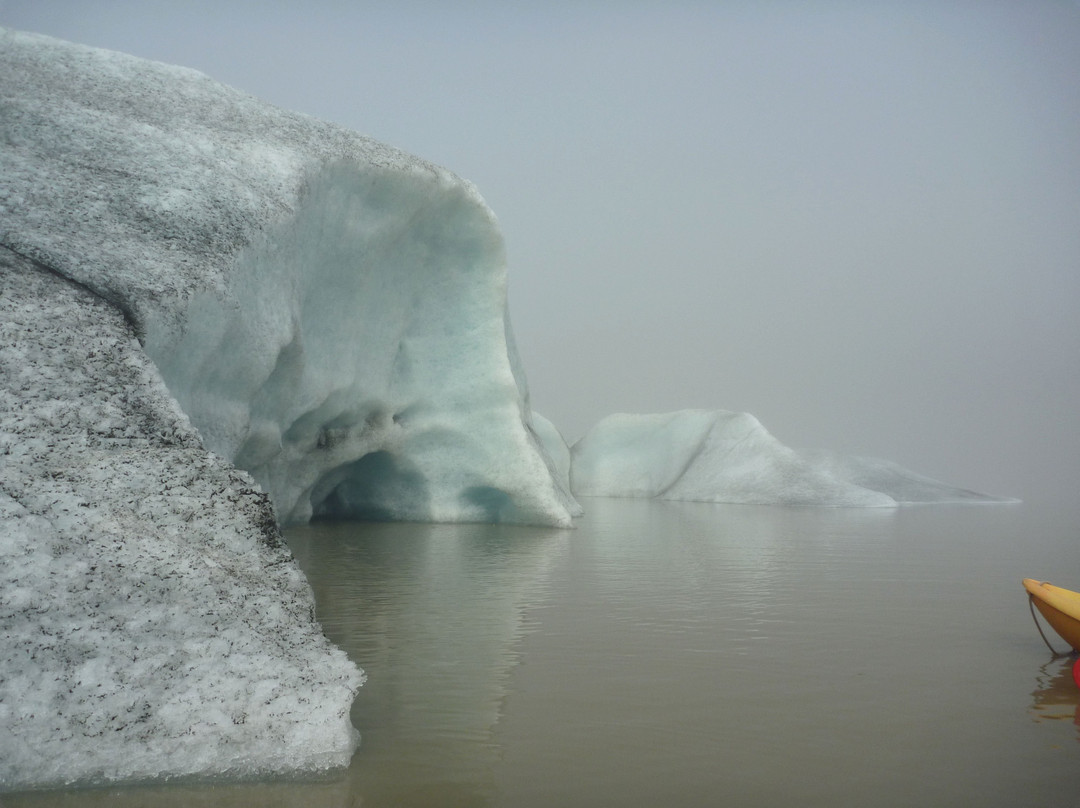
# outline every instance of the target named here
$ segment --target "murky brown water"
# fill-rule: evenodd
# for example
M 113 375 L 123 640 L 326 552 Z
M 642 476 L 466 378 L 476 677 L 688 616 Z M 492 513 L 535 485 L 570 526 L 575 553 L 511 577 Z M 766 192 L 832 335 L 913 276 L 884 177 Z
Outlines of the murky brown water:
M 586 499 L 587 514 L 574 532 L 501 526 L 319 525 L 290 530 L 289 541 L 313 584 L 325 628 L 369 673 L 352 715 L 364 741 L 348 772 L 326 782 L 172 786 L 4 795 L 3 806 L 490 806 L 498 808 L 679 805 L 797 806 L 1014 806 L 1073 800 L 1080 791 L 1080 693 L 1070 678 L 1070 658 L 1053 658 L 1034 629 L 1020 582 L 1026 575 L 1080 589 L 1080 522 L 1023 505 L 906 508 L 896 511 L 794 509 Z

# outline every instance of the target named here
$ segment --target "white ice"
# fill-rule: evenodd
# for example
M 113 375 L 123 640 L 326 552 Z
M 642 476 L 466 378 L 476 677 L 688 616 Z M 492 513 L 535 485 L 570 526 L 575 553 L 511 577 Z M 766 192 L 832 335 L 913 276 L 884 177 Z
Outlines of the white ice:
M 991 501 L 995 498 L 949 486 L 905 470 L 886 461 L 845 457 L 823 452 L 797 451 L 781 444 L 750 414 L 718 410 L 686 410 L 671 413 L 638 415 L 618 414 L 603 419 L 572 447 L 571 487 L 576 496 L 644 497 L 725 503 L 849 507 L 892 507 L 904 502 Z
M 250 477 L 204 449 L 119 312 L 83 289 L 0 247 L 0 555 L 0 790 L 186 775 L 247 775 L 312 771 L 347 765 L 358 740 L 348 715 L 362 676 L 356 666 L 326 640 L 314 618 L 312 593 L 279 535 L 269 503 Z

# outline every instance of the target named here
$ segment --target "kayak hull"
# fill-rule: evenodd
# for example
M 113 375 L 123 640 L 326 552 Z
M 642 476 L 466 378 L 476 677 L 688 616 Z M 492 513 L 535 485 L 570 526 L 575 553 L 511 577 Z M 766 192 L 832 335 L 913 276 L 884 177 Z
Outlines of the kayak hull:
M 1031 596 L 1033 602 L 1046 621 L 1075 651 L 1080 652 L 1080 593 L 1031 579 L 1023 579 L 1023 585 Z

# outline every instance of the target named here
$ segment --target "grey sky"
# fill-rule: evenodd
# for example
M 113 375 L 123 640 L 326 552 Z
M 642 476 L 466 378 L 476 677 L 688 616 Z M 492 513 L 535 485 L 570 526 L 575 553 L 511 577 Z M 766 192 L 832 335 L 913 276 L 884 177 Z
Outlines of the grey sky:
M 1067 2 L 566 2 L 197 2 L 0 0 L 0 24 L 193 67 L 274 103 L 341 123 L 446 166 L 476 183 L 502 222 L 511 263 L 511 311 L 535 406 L 573 439 L 606 413 L 702 407 L 747 410 L 786 443 L 882 456 L 955 484 L 1029 498 L 1075 498 L 1080 489 L 1080 114 L 1080 5 Z

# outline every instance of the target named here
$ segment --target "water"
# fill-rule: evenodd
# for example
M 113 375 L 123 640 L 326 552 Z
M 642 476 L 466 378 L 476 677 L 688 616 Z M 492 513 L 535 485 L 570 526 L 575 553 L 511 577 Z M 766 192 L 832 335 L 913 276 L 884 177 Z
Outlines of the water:
M 893 511 L 777 508 L 591 499 L 576 531 L 478 525 L 322 524 L 293 529 L 287 537 L 313 585 L 326 633 L 364 667 L 370 677 L 352 711 L 364 741 L 348 772 L 327 781 L 111 789 L 0 796 L 3 806 L 173 805 L 354 806 L 490 806 L 494 808 L 675 805 L 804 806 L 1008 806 L 1074 799 L 1080 788 L 1080 694 L 1070 676 L 1071 658 L 1054 658 L 1037 634 L 1019 581 L 1029 576 L 1080 589 L 1076 521 L 1022 505 L 913 507 Z

